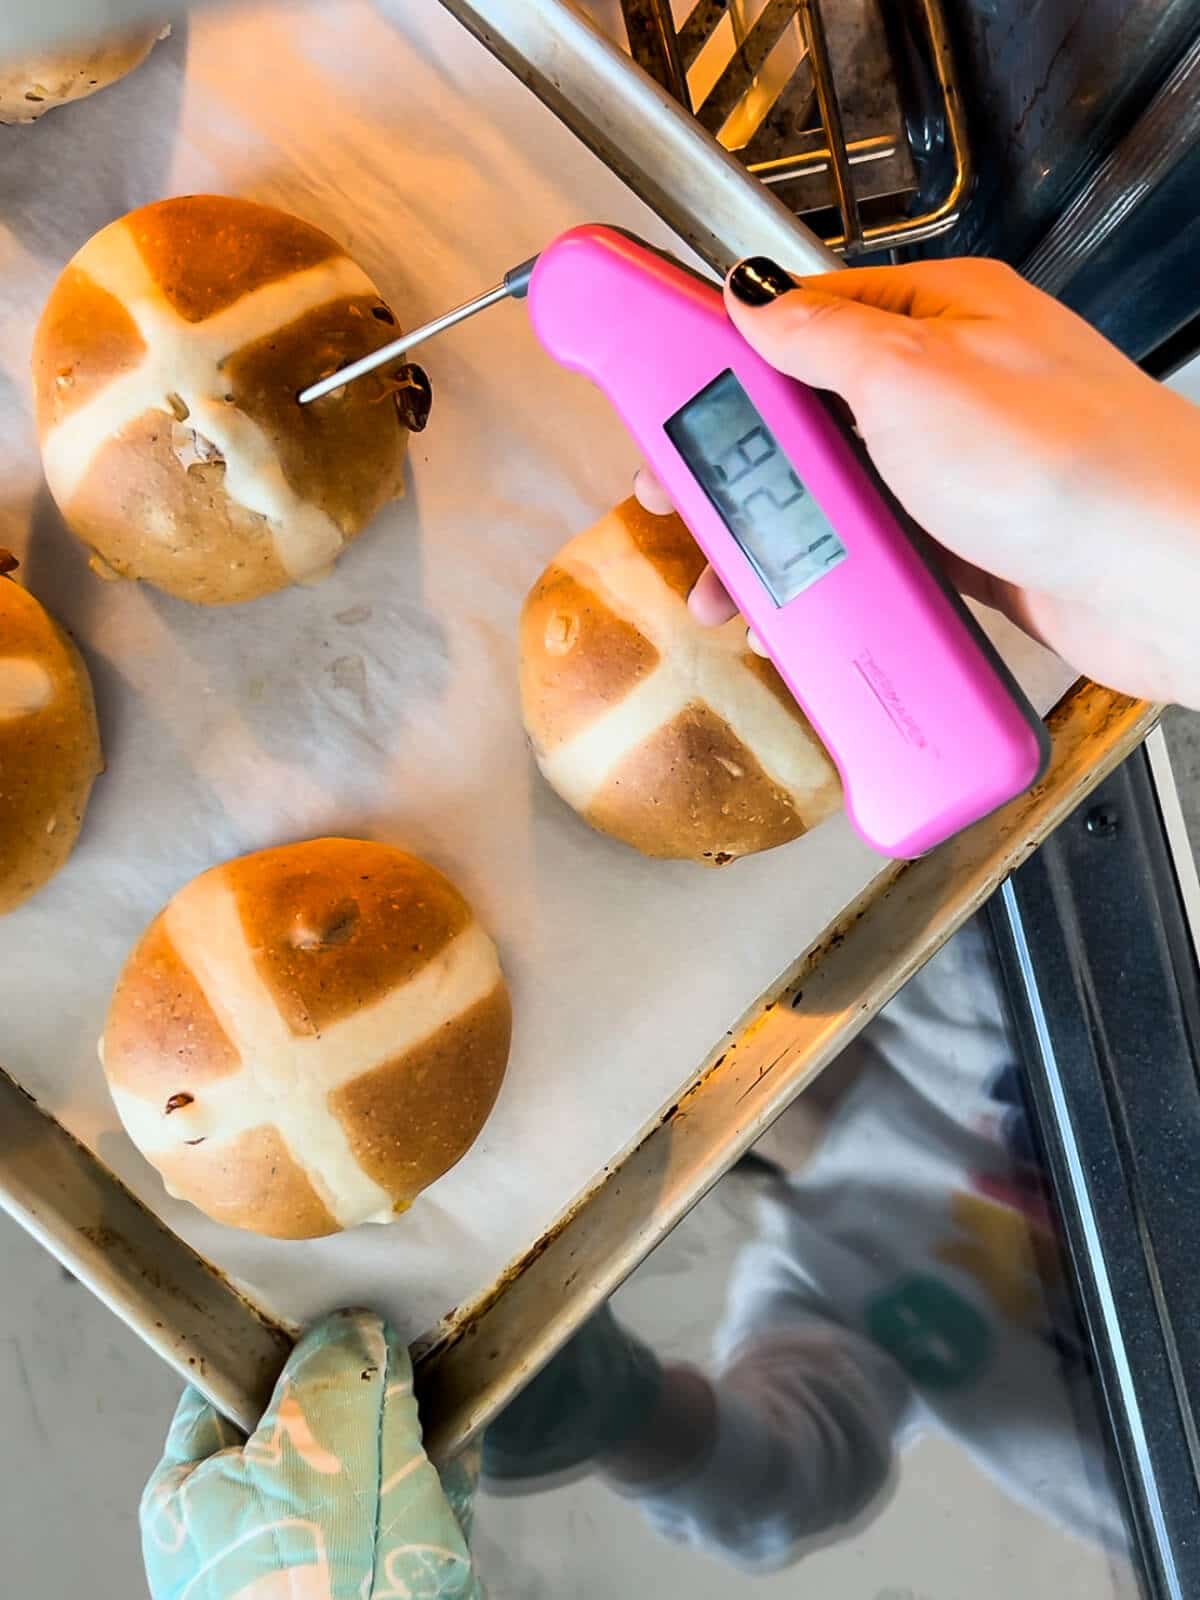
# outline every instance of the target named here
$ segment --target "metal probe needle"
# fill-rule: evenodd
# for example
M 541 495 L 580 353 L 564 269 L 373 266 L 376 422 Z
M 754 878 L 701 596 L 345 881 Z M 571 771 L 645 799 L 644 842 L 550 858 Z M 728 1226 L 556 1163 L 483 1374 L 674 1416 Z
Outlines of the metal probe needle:
M 301 391 L 298 396 L 299 404 L 307 404 L 406 354 L 419 344 L 507 298 L 524 298 L 528 291 L 529 283 L 537 258 L 533 257 L 508 271 L 501 282 L 484 293 L 323 378 Z

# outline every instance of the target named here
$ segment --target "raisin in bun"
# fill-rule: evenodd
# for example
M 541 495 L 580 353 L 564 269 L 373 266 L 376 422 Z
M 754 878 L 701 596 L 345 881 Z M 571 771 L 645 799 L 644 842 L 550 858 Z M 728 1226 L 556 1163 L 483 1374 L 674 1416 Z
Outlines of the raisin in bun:
M 170 31 L 158 21 L 111 36 L 92 44 L 80 44 L 16 61 L 0 60 L 0 124 L 30 123 L 53 108 L 91 95 L 117 81 L 140 65 L 160 38 Z
M 509 1052 L 511 1005 L 494 946 L 455 887 L 433 868 L 389 845 L 327 837 L 258 852 L 212 868 L 181 889 L 149 927 L 127 960 L 112 999 L 100 1052 L 124 1127 L 173 1192 L 222 1223 L 278 1237 L 315 1237 L 366 1221 L 389 1222 L 466 1152 L 484 1124 L 499 1090 Z
M 201 195 L 163 201 L 132 212 L 93 235 L 61 273 L 38 323 L 33 364 L 38 429 L 47 484 L 72 531 L 93 550 L 101 575 L 141 578 L 181 598 L 210 605 L 245 600 L 322 576 L 380 508 L 400 493 L 407 432 L 424 425 L 430 403 L 427 382 L 416 367 L 387 368 L 305 407 L 295 397 L 306 384 L 398 336 L 397 322 L 366 273 L 325 233 L 296 217 L 246 200 Z
M 835 767 L 772 665 L 749 649 L 740 619 L 709 630 L 692 618 L 685 600 L 705 561 L 679 517 L 653 515 L 632 498 L 564 546 L 527 597 L 520 626 L 520 678 L 524 720 L 539 767 L 550 784 L 588 823 L 651 856 L 683 858 L 715 865 L 795 839 L 841 807 L 841 790 Z
M 11 578 L 16 563 L 6 551 L 0 550 L 0 914 L 7 913 L 38 889 L 64 865 L 77 840 L 93 781 L 103 767 L 90 678 L 79 652 L 34 597 Z

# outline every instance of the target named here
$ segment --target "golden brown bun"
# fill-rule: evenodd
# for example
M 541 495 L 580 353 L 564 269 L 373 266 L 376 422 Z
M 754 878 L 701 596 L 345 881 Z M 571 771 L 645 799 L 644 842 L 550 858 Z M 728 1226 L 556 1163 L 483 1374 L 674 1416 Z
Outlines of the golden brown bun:
M 429 397 L 425 376 L 413 367 L 386 369 L 302 408 L 295 397 L 304 385 L 398 336 L 396 321 L 366 274 L 323 231 L 273 208 L 221 196 L 191 196 L 142 207 L 94 234 L 65 268 L 51 293 L 35 335 L 33 368 L 38 427 L 47 482 L 70 528 L 94 551 L 101 574 L 141 578 L 192 602 L 220 604 L 256 598 L 295 581 L 315 581 L 385 503 L 400 494 L 407 428 L 424 426 Z
M 592 825 L 651 856 L 685 858 L 714 866 L 794 839 L 841 807 L 841 788 L 834 766 L 773 667 L 748 649 L 740 620 L 709 630 L 692 620 L 685 598 L 705 565 L 701 553 L 678 517 L 651 515 L 632 498 L 566 545 L 530 591 L 520 626 L 520 674 L 524 719 L 539 766 L 552 787 Z
M 257 852 L 209 870 L 184 887 L 153 921 L 128 959 L 114 993 L 100 1050 L 110 1088 L 127 1131 L 173 1192 L 223 1223 L 279 1237 L 315 1237 L 366 1221 L 389 1221 L 468 1150 L 492 1108 L 507 1064 L 511 1025 L 510 1003 L 495 948 L 454 886 L 433 868 L 392 847 L 358 840 L 326 838 Z
M 159 21 L 94 43 L 14 62 L 0 62 L 0 125 L 31 122 L 57 106 L 92 95 L 128 74 L 147 57 L 157 40 L 170 31 Z
M 16 566 L 7 552 L 0 551 L 0 915 L 8 912 L 43 885 L 64 864 L 77 839 L 93 781 L 102 768 L 98 729 L 89 674 L 76 648 L 35 599 L 4 573 Z

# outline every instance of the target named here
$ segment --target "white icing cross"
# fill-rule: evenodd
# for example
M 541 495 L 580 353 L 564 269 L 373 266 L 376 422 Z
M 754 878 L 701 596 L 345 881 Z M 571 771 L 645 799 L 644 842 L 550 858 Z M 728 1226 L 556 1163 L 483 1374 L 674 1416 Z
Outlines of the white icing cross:
M 225 463 L 224 489 L 233 501 L 268 519 L 281 563 L 292 579 L 314 578 L 329 567 L 343 546 L 342 532 L 330 516 L 298 495 L 288 483 L 269 437 L 249 416 L 224 398 L 230 387 L 220 365 L 227 357 L 332 300 L 377 293 L 368 276 L 351 259 L 340 255 L 255 289 L 207 319 L 190 323 L 173 309 L 150 272 L 126 224 L 120 220 L 95 235 L 74 258 L 74 265 L 124 305 L 145 344 L 145 352 L 137 367 L 118 375 L 52 429 L 42 444 L 46 479 L 58 503 L 66 508 L 101 445 L 150 409 L 173 414 L 168 396 L 177 395 L 189 409 L 188 425 L 217 448 Z
M 815 790 L 831 781 L 829 769 L 817 746 L 810 745 L 778 698 L 741 660 L 746 651 L 745 624 L 736 619 L 699 637 L 683 600 L 635 545 L 617 512 L 567 544 L 553 563 L 598 595 L 615 614 L 634 626 L 659 652 L 659 663 L 618 703 L 539 759 L 549 783 L 577 810 L 586 811 L 610 775 L 640 744 L 695 702 L 702 701 L 725 722 L 776 785 L 793 795 L 802 818 Z
M 502 979 L 495 946 L 477 922 L 469 924 L 408 982 L 319 1032 L 300 1037 L 291 1031 L 257 969 L 232 890 L 222 878 L 208 873 L 184 887 L 165 912 L 166 932 L 184 965 L 189 968 L 242 1064 L 240 1069 L 195 1090 L 195 1101 L 168 1114 L 164 1106 L 112 1085 L 115 1106 L 131 1138 L 146 1153 L 175 1152 L 188 1141 L 203 1137 L 206 1151 L 256 1127 L 275 1126 L 330 1214 L 343 1226 L 393 1220 L 392 1197 L 359 1166 L 342 1122 L 328 1107 L 330 1094 L 375 1067 L 401 1055 L 431 1035 L 439 1026 L 488 996 Z
M 37 713 L 51 703 L 54 697 L 54 682 L 48 670 L 32 657 L 0 657 L 0 722 L 10 721 Z

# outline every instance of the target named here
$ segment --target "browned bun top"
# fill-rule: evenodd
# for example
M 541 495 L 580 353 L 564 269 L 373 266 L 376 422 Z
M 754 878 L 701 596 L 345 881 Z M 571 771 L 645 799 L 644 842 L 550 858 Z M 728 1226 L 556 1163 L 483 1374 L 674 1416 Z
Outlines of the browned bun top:
M 102 766 L 98 730 L 89 675 L 75 647 L 34 598 L 5 573 L 16 565 L 0 550 L 0 915 L 12 909 L 47 881 L 63 865 L 77 840 L 91 787 Z
M 649 854 L 717 864 L 794 839 L 841 807 L 841 791 L 835 768 L 773 666 L 749 649 L 740 620 L 710 630 L 697 624 L 685 602 L 705 563 L 680 518 L 651 515 L 632 498 L 566 545 L 530 591 L 521 620 L 521 690 L 525 723 L 541 770 L 558 793 L 595 827 Z
M 510 1044 L 510 1004 L 494 946 L 453 884 L 428 865 L 390 846 L 329 837 L 263 851 L 214 867 L 184 887 L 148 928 L 126 963 L 112 1000 L 101 1049 L 108 1081 L 127 1130 L 173 1191 L 221 1222 L 281 1237 L 309 1237 L 367 1220 L 388 1221 L 465 1153 L 482 1126 L 499 1090 Z
M 170 31 L 160 22 L 152 22 L 135 29 L 111 35 L 96 43 L 77 43 L 68 48 L 15 61 L 0 61 L 0 124 L 31 122 L 53 108 L 95 93 L 122 78 L 140 64 L 151 51 L 156 41 Z
M 239 198 L 199 195 L 162 201 L 130 213 L 94 235 L 65 268 L 47 302 L 35 336 L 33 368 L 38 427 L 48 484 L 73 531 L 93 548 L 105 573 L 142 578 L 182 597 L 204 603 L 236 602 L 321 575 L 382 505 L 400 493 L 407 429 L 423 426 L 430 396 L 422 373 L 411 367 L 383 370 L 303 408 L 295 398 L 302 387 L 398 336 L 396 320 L 367 276 L 326 233 L 297 217 Z

